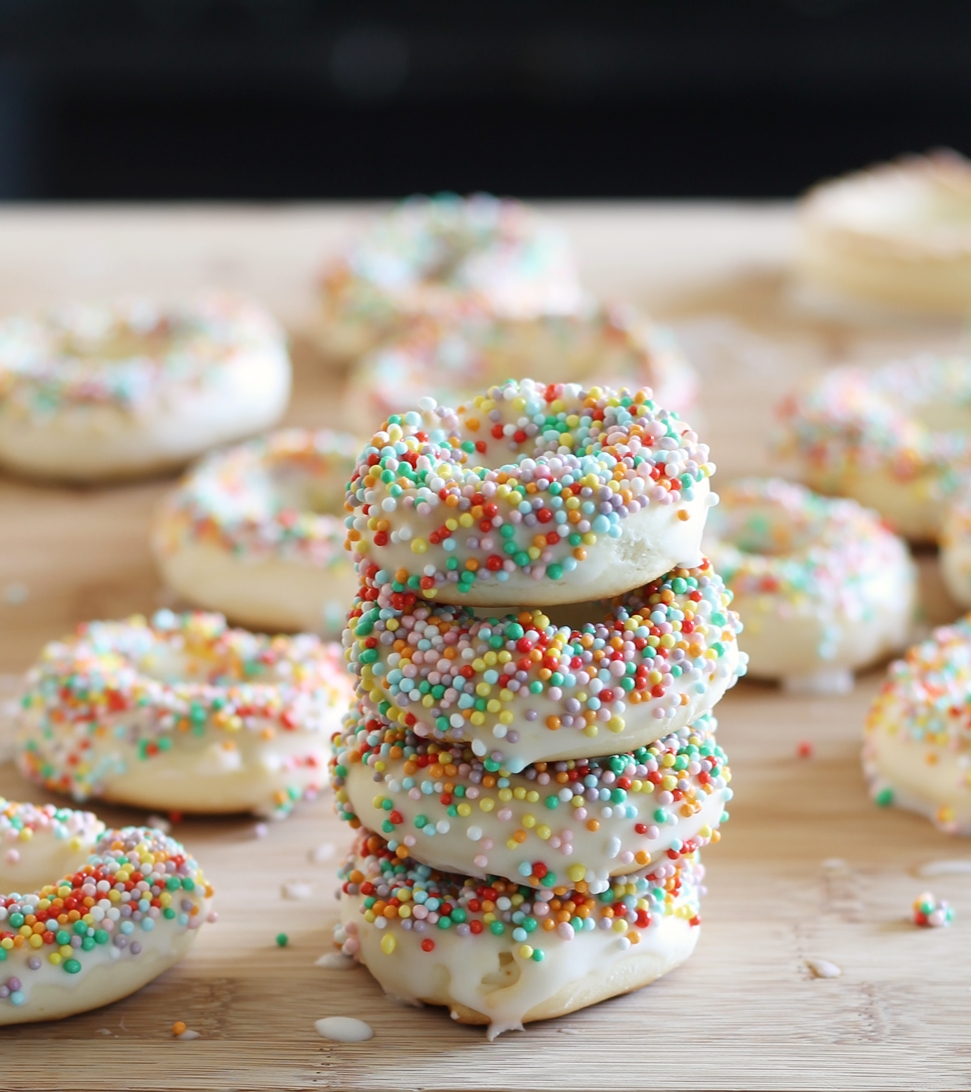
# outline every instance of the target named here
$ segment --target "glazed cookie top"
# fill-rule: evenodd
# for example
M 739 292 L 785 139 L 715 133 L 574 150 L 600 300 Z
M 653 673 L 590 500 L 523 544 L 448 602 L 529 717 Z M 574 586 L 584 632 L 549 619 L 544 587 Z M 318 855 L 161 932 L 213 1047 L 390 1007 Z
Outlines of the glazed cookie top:
M 27 843 L 32 841 L 35 835 L 49 835 L 56 840 L 74 844 L 75 850 L 104 832 L 105 826 L 93 813 L 49 805 L 37 805 L 27 802 L 12 802 L 0 796 L 0 843 L 7 844 L 20 842 Z
M 169 308 L 147 299 L 128 299 L 109 304 L 70 305 L 38 315 L 12 315 L 0 321 L 0 412 L 14 412 L 32 419 L 50 417 L 67 405 L 109 405 L 131 413 L 151 412 L 163 392 L 175 388 L 199 388 L 211 383 L 222 367 L 244 357 L 268 355 L 286 362 L 285 336 L 274 319 L 260 307 L 244 299 L 226 294 L 209 294 Z
M 173 552 L 182 541 L 210 543 L 237 556 L 261 559 L 276 557 L 319 565 L 346 563 L 344 547 L 343 500 L 346 483 L 354 468 L 360 444 L 351 435 L 324 430 L 282 429 L 208 457 L 182 479 L 175 491 L 165 500 L 156 529 L 157 546 L 165 553 Z
M 337 298 L 350 318 L 380 323 L 397 312 L 434 314 L 487 313 L 514 318 L 543 313 L 569 313 L 583 299 L 572 252 L 566 234 L 520 202 L 478 194 L 465 199 L 449 193 L 432 197 L 414 196 L 379 218 L 323 279 L 324 294 Z
M 563 382 L 600 383 L 616 388 L 650 386 L 661 404 L 680 413 L 690 407 L 697 393 L 698 379 L 672 331 L 625 306 L 592 304 L 576 315 L 545 315 L 528 323 L 510 324 L 480 316 L 455 322 L 427 315 L 410 323 L 401 335 L 376 348 L 359 362 L 351 375 L 349 409 L 370 409 L 378 421 L 393 412 L 406 411 L 420 393 L 450 404 L 509 378 L 529 374 L 536 382 Z
M 472 846 L 468 871 L 487 869 L 492 841 L 485 845 L 484 828 L 497 828 L 509 850 L 515 850 L 521 859 L 517 867 L 521 876 L 538 875 L 545 886 L 588 879 L 636 864 L 644 866 L 663 851 L 672 860 L 692 853 L 712 839 L 714 829 L 724 818 L 722 801 L 730 798 L 728 759 L 714 738 L 715 721 L 707 716 L 663 739 L 629 753 L 597 758 L 534 763 L 515 775 L 490 758 L 480 759 L 466 744 L 426 741 L 409 730 L 351 711 L 335 741 L 331 771 L 338 814 L 354 826 L 361 825 L 344 788 L 353 767 L 359 764 L 373 774 L 374 804 L 387 812 L 381 831 L 392 850 L 417 845 L 416 830 L 428 849 L 416 855 L 431 858 L 436 844 L 449 834 Z M 574 851 L 574 827 L 578 834 L 604 832 L 615 845 L 597 846 L 605 861 L 569 861 Z M 713 825 L 701 825 L 695 837 L 678 838 L 680 821 L 700 812 L 709 795 L 719 792 Z M 630 851 L 623 860 L 620 832 L 641 838 L 640 860 Z M 414 802 L 432 815 L 417 814 L 409 825 L 403 813 L 414 811 Z M 438 802 L 447 808 L 447 818 L 435 820 Z
M 779 441 L 783 454 L 793 454 L 813 466 L 838 473 L 854 469 L 888 471 L 903 481 L 931 468 L 953 478 L 952 464 L 967 462 L 971 456 L 971 358 L 922 356 L 874 368 L 846 367 L 830 371 L 805 392 L 791 396 L 779 407 L 784 429 Z
M 155 829 L 132 827 L 107 831 L 93 847 L 93 852 L 77 870 L 30 893 L 0 894 L 0 964 L 8 959 L 8 954 L 22 948 L 33 949 L 29 965 L 38 970 L 42 961 L 58 966 L 71 976 L 82 971 L 87 953 L 112 941 L 112 933 L 133 934 L 137 928 L 146 933 L 169 921 L 183 927 L 202 923 L 197 916 L 212 892 L 197 863 L 179 843 Z M 125 945 L 136 956 L 141 948 L 134 939 Z
M 427 738 L 471 741 L 473 752 L 522 769 L 516 753 L 521 734 L 535 733 L 532 724 L 551 732 L 568 732 L 587 748 L 602 730 L 623 733 L 629 706 L 644 704 L 661 722 L 672 701 L 679 707 L 689 702 L 688 692 L 704 696 L 717 663 L 724 658 L 738 666 L 736 636 L 742 625 L 729 607 L 731 596 L 706 560 L 700 568 L 677 570 L 607 606 L 592 606 L 594 619 L 575 628 L 552 621 L 543 611 L 535 610 L 495 617 L 480 617 L 467 607 L 423 605 L 405 586 L 365 587 L 350 612 L 343 637 L 352 671 L 359 677 L 359 691 L 372 701 L 382 716 L 395 719 Z
M 106 735 L 106 722 L 119 721 L 127 726 L 124 738 L 136 746 L 140 757 L 147 759 L 170 750 L 184 732 L 197 736 L 217 731 L 230 742 L 238 731 L 258 732 L 266 739 L 278 731 L 329 732 L 333 727 L 334 709 L 348 704 L 351 693 L 338 646 L 309 635 L 267 637 L 228 627 L 223 616 L 198 612 L 178 615 L 164 609 L 148 620 L 138 615 L 124 622 L 91 622 L 79 626 L 74 638 L 50 643 L 28 675 L 19 720 L 20 745 L 28 762 L 34 753 L 41 767 L 34 772 L 45 782 L 80 798 L 90 794 L 103 774 L 93 742 Z M 34 734 L 38 731 L 64 733 L 71 743 L 61 756 L 58 768 L 49 768 L 50 758 L 41 759 Z
M 905 545 L 883 525 L 878 515 L 851 500 L 822 497 L 797 484 L 778 479 L 748 479 L 732 485 L 721 493 L 722 504 L 712 513 L 706 533 L 710 557 L 734 595 L 777 597 L 785 602 L 786 609 L 796 614 L 818 614 L 821 610 L 855 619 L 866 616 L 872 609 L 874 596 L 896 591 L 885 587 L 888 565 L 896 572 L 908 557 Z
M 459 593 L 470 593 L 478 580 L 504 581 L 519 571 L 539 581 L 558 582 L 582 565 L 600 537 L 621 538 L 627 518 L 647 508 L 670 506 L 683 521 L 692 518 L 691 501 L 708 501 L 708 478 L 715 472 L 707 448 L 679 417 L 655 406 L 649 389 L 615 391 L 572 384 L 542 385 L 526 379 L 497 386 L 456 409 L 438 406 L 434 399 L 422 399 L 417 410 L 391 417 L 363 451 L 348 488 L 348 543 L 364 577 L 380 585 L 396 580 L 425 598 L 434 599 L 445 584 L 455 584 Z
M 886 680 L 870 711 L 867 724 L 869 730 L 877 730 L 889 724 L 912 741 L 963 751 L 971 747 L 971 617 L 965 617 L 952 625 L 939 628 L 928 639 L 913 646 L 903 658 L 891 663 Z

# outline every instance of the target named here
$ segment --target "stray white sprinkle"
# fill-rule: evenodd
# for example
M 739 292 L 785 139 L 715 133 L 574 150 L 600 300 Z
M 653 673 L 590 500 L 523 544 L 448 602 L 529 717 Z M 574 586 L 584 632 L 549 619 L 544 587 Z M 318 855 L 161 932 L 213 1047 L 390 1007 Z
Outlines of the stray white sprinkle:
M 105 1028 L 100 1028 L 96 1030 L 96 1034 L 103 1036 L 108 1036 L 112 1035 L 111 1029 Z
M 177 1039 L 184 1041 L 191 1041 L 200 1038 L 200 1033 L 194 1030 L 188 1029 L 174 1037 Z
M 927 862 L 918 869 L 918 874 L 922 877 L 932 877 L 949 874 L 971 874 L 971 858 L 964 859 L 946 859 Z
M 3 590 L 3 598 L 6 604 L 13 606 L 18 606 L 26 602 L 29 596 L 29 588 L 23 581 L 13 581 L 5 586 Z
M 260 839 L 266 837 L 268 833 L 268 824 L 261 822 L 254 825 L 252 832 L 254 837 Z
M 332 859 L 337 851 L 334 843 L 321 843 L 312 850 L 310 856 L 311 860 L 315 863 L 320 863 L 328 861 Z
M 819 978 L 834 978 L 839 977 L 842 973 L 841 968 L 828 960 L 820 959 L 807 959 L 805 962 L 814 977 Z
M 373 1029 L 365 1022 L 354 1018 L 337 1016 L 317 1020 L 314 1025 L 317 1032 L 321 1037 L 332 1041 L 343 1042 L 361 1042 L 371 1039 L 374 1034 Z
M 299 900 L 312 898 L 313 888 L 311 884 L 300 882 L 291 881 L 284 884 L 282 889 L 284 898 Z
M 355 969 L 359 964 L 349 957 L 337 951 L 324 954 L 315 961 L 315 966 L 331 970 L 336 970 L 343 971 Z
M 822 868 L 829 870 L 837 870 L 846 867 L 846 861 L 841 858 L 834 857 L 825 859 L 822 863 Z
M 164 833 L 170 833 L 172 825 L 168 819 L 158 815 L 149 815 L 146 821 L 146 825 L 158 829 Z

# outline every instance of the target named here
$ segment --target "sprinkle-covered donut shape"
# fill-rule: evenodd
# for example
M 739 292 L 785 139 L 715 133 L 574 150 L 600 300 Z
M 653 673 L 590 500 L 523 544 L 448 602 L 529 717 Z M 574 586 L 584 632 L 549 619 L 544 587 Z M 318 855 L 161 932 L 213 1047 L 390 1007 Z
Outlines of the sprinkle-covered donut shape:
M 326 270 L 321 285 L 321 311 L 314 333 L 322 348 L 334 355 L 357 356 L 400 329 L 416 316 L 428 315 L 453 319 L 481 315 L 514 323 L 547 314 L 570 314 L 584 301 L 572 249 L 565 233 L 533 210 L 517 201 L 476 194 L 465 199 L 447 193 L 432 197 L 414 196 L 375 220 L 360 238 Z
M 669 328 L 657 325 L 626 306 L 592 304 L 577 314 L 544 316 L 527 322 L 513 323 L 479 317 L 457 322 L 428 317 L 412 322 L 399 337 L 381 345 L 361 359 L 350 374 L 346 407 L 350 420 L 361 420 L 370 429 L 394 413 L 405 411 L 424 395 L 434 396 L 440 403 L 451 405 L 510 377 L 531 376 L 535 381 L 596 383 L 618 388 L 650 387 L 658 404 L 684 415 L 694 408 L 698 390 L 698 377 Z
M 325 784 L 330 740 L 351 697 L 351 685 L 342 665 L 339 646 L 309 635 L 267 637 L 228 627 L 220 614 L 157 612 L 149 622 L 138 615 L 124 622 L 91 622 L 79 626 L 75 636 L 49 644 L 28 674 L 16 731 L 19 769 L 29 778 L 80 800 L 95 797 L 146 808 L 201 813 L 255 812 L 276 817 L 287 815 L 302 797 L 312 797 Z
M 905 657 L 890 665 L 886 680 L 869 713 L 866 724 L 863 763 L 873 800 L 884 807 L 893 804 L 927 815 L 942 831 L 971 835 L 971 616 L 935 631 L 930 638 L 910 648 Z
M 14 865 L 0 857 L 0 893 L 0 912 L 0 1025 L 58 1019 L 108 1004 L 131 994 L 178 962 L 189 950 L 202 923 L 216 919 L 209 909 L 212 891 L 196 862 L 177 841 L 154 829 L 133 827 L 107 831 L 91 814 L 13 803 L 0 798 L 0 840 L 16 829 L 21 860 Z M 44 877 L 30 884 L 22 883 L 27 874 Z
M 971 491 L 961 487 L 947 508 L 940 537 L 940 565 L 946 587 L 956 602 L 965 607 L 971 607 Z
M 364 450 L 348 487 L 348 542 L 363 578 L 379 586 L 398 582 L 424 598 L 471 605 L 554 604 L 621 594 L 679 565 L 697 565 L 706 511 L 716 501 L 707 481 L 714 472 L 707 446 L 675 415 L 656 407 L 649 390 L 619 391 L 568 384 L 542 385 L 528 379 L 509 381 L 455 409 L 438 406 L 434 399 L 422 399 L 419 410 L 392 416 Z
M 674 861 L 719 838 L 717 827 L 728 816 L 723 809 L 732 796 L 727 758 L 714 738 L 715 721 L 709 716 L 635 752 L 600 758 L 536 763 L 514 775 L 489 758 L 480 759 L 464 743 L 439 744 L 355 710 L 346 718 L 331 767 L 338 815 L 352 824 L 380 832 L 393 852 L 401 847 L 418 861 L 467 875 L 536 876 L 544 886 L 598 880 L 650 866 L 663 857 Z
M 720 506 L 714 510 L 707 526 L 705 548 L 734 597 L 733 606 L 745 621 L 743 645 L 749 657 L 748 673 L 758 678 L 782 679 L 789 688 L 844 692 L 853 687 L 852 672 L 904 647 L 908 638 L 916 599 L 916 573 L 905 544 L 882 524 L 878 516 L 850 500 L 833 500 L 781 479 L 748 479 L 722 490 Z
M 489 1039 L 530 1022 L 555 1017 L 649 984 L 687 959 L 698 941 L 704 870 L 696 854 L 593 887 L 582 881 L 572 885 L 543 886 L 538 877 L 521 883 L 496 877 L 472 878 L 433 870 L 389 849 L 379 837 L 364 831 L 339 873 L 341 922 L 334 935 L 344 954 L 364 963 L 386 993 L 398 999 L 448 1007 L 455 1021 L 488 1026 Z
M 267 630 L 304 630 L 338 636 L 359 582 L 344 548 L 343 501 L 345 487 L 355 465 L 359 443 L 347 434 L 323 430 L 285 429 L 210 456 L 186 476 L 164 502 L 156 520 L 153 538 L 155 556 L 169 586 L 191 603 L 221 613 L 252 628 Z
M 386 721 L 402 724 L 426 739 L 469 742 L 475 755 L 492 759 L 516 774 L 533 762 L 583 758 L 645 746 L 692 722 L 710 709 L 746 669 L 735 639 L 742 626 L 729 606 L 732 598 L 706 559 L 699 568 L 676 570 L 608 605 L 586 604 L 573 609 L 591 617 L 575 628 L 537 609 L 484 618 L 466 607 L 422 603 L 394 586 L 365 587 L 350 614 L 343 638 L 350 668 L 356 674 L 358 691 Z
M 971 358 L 923 356 L 874 368 L 848 367 L 833 369 L 806 390 L 790 397 L 780 408 L 783 426 L 779 453 L 797 460 L 803 481 L 820 492 L 850 497 L 867 507 L 876 509 L 898 533 L 913 541 L 937 541 L 948 499 L 953 494 L 971 463 Z
M 171 308 L 141 298 L 102 305 L 73 305 L 38 315 L 13 315 L 0 321 L 0 463 L 26 474 L 79 481 L 132 477 L 179 465 L 221 443 L 235 440 L 273 425 L 285 409 L 290 389 L 290 365 L 282 330 L 266 312 L 249 301 L 225 294 L 208 294 Z
M 940 152 L 927 156 L 911 156 L 817 185 L 804 197 L 800 208 L 801 236 L 797 267 L 806 301 L 850 317 L 875 317 L 886 314 L 899 318 L 901 310 L 965 316 L 971 308 L 971 162 L 952 152 Z

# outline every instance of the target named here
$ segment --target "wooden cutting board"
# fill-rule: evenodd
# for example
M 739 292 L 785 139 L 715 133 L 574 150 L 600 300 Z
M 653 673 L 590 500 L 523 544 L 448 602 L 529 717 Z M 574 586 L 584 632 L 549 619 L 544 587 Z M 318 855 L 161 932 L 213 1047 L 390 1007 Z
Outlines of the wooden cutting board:
M 921 819 L 870 805 L 857 761 L 862 719 L 881 675 L 874 671 L 846 698 L 799 699 L 744 681 L 718 707 L 721 740 L 731 756 L 736 795 L 721 844 L 705 852 L 709 890 L 698 951 L 688 964 L 645 991 L 487 1043 L 481 1030 L 455 1025 L 444 1011 L 403 1009 L 387 1000 L 364 969 L 338 973 L 313 966 L 330 947 L 335 865 L 348 840 L 326 796 L 259 836 L 252 818 L 184 821 L 174 831 L 202 861 L 217 890 L 218 924 L 204 928 L 190 957 L 139 993 L 107 1008 L 58 1023 L 0 1029 L 0 1090 L 391 1089 L 455 1090 L 599 1089 L 964 1088 L 971 1084 L 971 874 L 952 873 L 924 879 L 919 870 L 934 859 L 971 859 L 971 845 L 942 836 Z M 864 329 L 801 312 L 791 301 L 786 269 L 793 238 L 793 216 L 788 206 L 655 205 L 561 206 L 554 210 L 573 234 L 592 289 L 635 299 L 674 321 L 705 379 L 702 418 L 722 477 L 771 469 L 765 445 L 773 403 L 798 375 L 841 359 L 879 358 L 921 346 L 959 346 L 964 337 L 959 327 L 914 325 Z M 297 381 L 289 421 L 302 424 L 333 423 L 340 378 L 298 335 L 312 303 L 311 278 L 321 260 L 365 212 L 358 207 L 272 209 L 19 209 L 0 212 L 0 309 L 37 305 L 48 299 L 140 289 L 169 295 L 211 283 L 261 295 L 294 328 Z M 0 480 L 0 690 L 32 661 L 42 644 L 90 617 L 116 617 L 168 603 L 147 551 L 147 521 L 169 481 L 98 489 L 60 489 Z M 953 904 L 957 917 L 951 929 L 918 930 L 907 921 L 911 903 L 927 887 Z M 314 1020 L 339 1013 L 370 1022 L 376 1036 L 364 1044 L 329 1044 L 315 1035 Z M 927 617 L 941 621 L 957 613 L 942 593 L 933 555 L 921 559 Z M 0 766 L 0 795 L 47 799 Z M 838 979 L 814 979 L 805 963 L 817 957 L 841 967 Z M 106 806 L 99 812 L 110 824 L 136 821 L 140 813 Z M 192 1042 L 173 1041 L 170 1027 L 178 1019 L 201 1034 Z M 282 887 L 292 881 L 312 886 L 310 899 L 286 899 Z M 320 846 L 332 846 L 333 858 L 313 861 Z M 798 758 L 798 743 L 811 743 L 812 757 Z

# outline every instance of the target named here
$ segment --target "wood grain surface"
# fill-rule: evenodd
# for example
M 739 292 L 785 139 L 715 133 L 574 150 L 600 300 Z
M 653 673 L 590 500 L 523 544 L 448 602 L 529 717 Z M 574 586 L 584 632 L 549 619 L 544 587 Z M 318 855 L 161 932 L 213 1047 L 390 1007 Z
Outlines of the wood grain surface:
M 927 861 L 971 856 L 968 845 L 905 813 L 877 810 L 866 798 L 858 758 L 862 718 L 881 676 L 876 670 L 846 698 L 798 699 L 745 680 L 719 705 L 720 736 L 731 757 L 736 795 L 721 844 L 705 852 L 709 889 L 700 944 L 691 962 L 645 991 L 487 1043 L 480 1029 L 456 1026 L 443 1011 L 403 1009 L 388 1001 L 364 969 L 338 973 L 313 966 L 330 945 L 335 863 L 348 839 L 324 797 L 258 837 L 252 818 L 184 821 L 174 831 L 199 856 L 216 888 L 220 922 L 203 930 L 190 958 L 140 992 L 108 1008 L 57 1023 L 0 1029 L 0 1090 L 418 1089 L 435 1090 L 623 1089 L 946 1089 L 971 1087 L 971 875 L 919 876 Z M 573 233 L 591 289 L 636 300 L 674 322 L 705 380 L 702 414 L 721 478 L 772 469 L 766 446 L 773 403 L 800 375 L 843 359 L 876 359 L 924 347 L 960 347 L 966 336 L 961 326 L 857 326 L 805 312 L 793 301 L 787 270 L 795 233 L 787 205 L 560 205 L 552 210 Z M 337 376 L 299 334 L 312 306 L 312 278 L 321 261 L 368 211 L 349 206 L 252 209 L 11 209 L 0 212 L 0 312 L 59 299 L 136 289 L 170 295 L 209 283 L 251 291 L 267 301 L 293 330 L 297 381 L 289 421 L 302 424 L 333 423 Z M 48 641 L 85 619 L 148 611 L 169 601 L 153 568 L 145 537 L 151 512 L 170 483 L 162 481 L 103 489 L 58 489 L 3 479 L 0 483 L 0 693 Z M 912 900 L 927 887 L 953 904 L 957 918 L 950 929 L 920 931 L 907 922 Z M 339 1013 L 368 1020 L 376 1036 L 364 1044 L 331 1044 L 315 1035 L 314 1020 Z M 926 618 L 936 622 L 954 615 L 930 555 L 921 559 Z M 16 798 L 45 796 L 0 766 L 0 793 Z M 838 979 L 814 979 L 805 960 L 828 959 L 843 969 Z M 173 1041 L 170 1028 L 179 1019 L 201 1035 L 193 1042 Z M 283 898 L 288 880 L 312 884 L 310 899 Z M 138 812 L 99 808 L 107 822 L 135 821 Z M 311 851 L 332 844 L 335 858 L 315 864 Z M 797 757 L 800 741 L 812 743 L 812 758 Z M 285 949 L 273 942 L 281 930 L 291 938 Z

